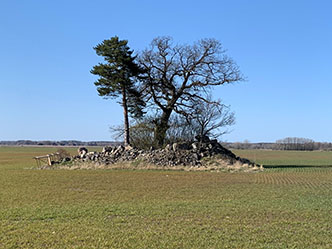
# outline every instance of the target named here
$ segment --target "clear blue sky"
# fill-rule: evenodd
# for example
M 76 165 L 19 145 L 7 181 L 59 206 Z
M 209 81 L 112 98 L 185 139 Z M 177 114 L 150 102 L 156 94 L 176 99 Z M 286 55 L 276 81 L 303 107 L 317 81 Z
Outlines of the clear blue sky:
M 154 1 L 141 0 L 133 1 L 70 1 L 36 1 L 0 0 L 0 105 L 1 109 L 0 140 L 16 140 L 20 139 L 43 140 L 111 140 L 108 126 L 122 123 L 122 109 L 115 101 L 105 100 L 98 96 L 94 84 L 95 76 L 90 74 L 91 67 L 100 61 L 93 48 L 96 44 L 115 35 L 128 40 L 130 47 L 136 51 L 144 49 L 154 37 L 164 35 L 172 36 L 176 42 L 189 43 L 202 38 L 215 38 L 221 41 L 231 57 L 235 60 L 248 80 L 242 83 L 218 87 L 214 93 L 215 98 L 222 98 L 236 113 L 237 123 L 232 127 L 233 132 L 223 138 L 228 141 L 242 141 L 246 139 L 252 142 L 271 141 L 289 136 L 305 137 L 320 141 L 332 141 L 332 0 L 282 0 L 276 1 L 256 0 Z

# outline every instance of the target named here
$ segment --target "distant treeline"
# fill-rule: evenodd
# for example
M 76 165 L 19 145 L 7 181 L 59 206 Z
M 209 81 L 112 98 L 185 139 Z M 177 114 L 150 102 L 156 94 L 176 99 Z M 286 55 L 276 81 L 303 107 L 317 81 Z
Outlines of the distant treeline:
M 297 150 L 310 151 L 317 150 L 332 151 L 332 143 L 328 142 L 316 142 L 310 139 L 293 137 L 290 137 L 278 140 L 274 143 L 250 143 L 249 141 L 239 142 L 222 142 L 223 146 L 230 149 L 257 149 L 280 150 Z M 21 140 L 16 141 L 0 141 L 0 146 L 78 146 L 116 146 L 122 144 L 124 144 L 120 142 L 110 141 L 89 141 L 87 142 L 74 140 L 58 141 L 41 141 Z
M 223 143 L 224 146 L 230 149 L 260 149 L 281 150 L 293 150 L 310 151 L 317 150 L 332 151 L 332 143 L 330 142 L 315 142 L 314 140 L 305 138 L 292 137 L 288 137 L 283 139 L 278 140 L 274 143 L 257 143 L 243 142 L 227 143 Z
M 23 140 L 19 140 L 17 141 L 0 141 L 0 146 L 112 146 L 121 144 L 122 143 L 111 141 L 88 141 L 88 142 L 72 140 L 62 141 L 39 141 Z

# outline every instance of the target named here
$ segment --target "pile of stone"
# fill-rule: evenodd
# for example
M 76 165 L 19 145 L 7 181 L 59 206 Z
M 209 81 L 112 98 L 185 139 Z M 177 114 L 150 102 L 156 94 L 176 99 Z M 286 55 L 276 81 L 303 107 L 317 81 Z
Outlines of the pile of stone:
M 218 159 L 224 165 L 231 165 L 238 164 L 245 165 L 248 167 L 258 167 L 254 163 L 246 159 L 238 157 L 229 150 L 225 148 L 216 140 L 205 139 L 199 142 L 189 143 L 180 143 L 168 144 L 164 149 L 155 149 L 151 147 L 150 150 L 142 150 L 129 146 L 125 147 L 121 145 L 112 147 L 104 147 L 102 152 L 90 152 L 85 148 L 79 148 L 78 155 L 71 160 L 78 162 L 93 162 L 102 165 L 108 165 L 125 162 L 144 162 L 145 164 L 149 164 L 157 166 L 168 167 L 181 166 L 200 167 L 205 165 L 212 158 Z

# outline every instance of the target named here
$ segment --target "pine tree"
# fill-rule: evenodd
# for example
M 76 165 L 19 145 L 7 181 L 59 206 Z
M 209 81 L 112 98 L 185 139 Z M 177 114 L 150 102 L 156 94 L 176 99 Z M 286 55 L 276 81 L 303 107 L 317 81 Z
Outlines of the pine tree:
M 116 36 L 108 40 L 105 40 L 94 48 L 98 56 L 102 56 L 106 63 L 100 63 L 92 68 L 91 73 L 101 77 L 94 83 L 97 87 L 97 90 L 100 96 L 107 98 L 117 98 L 121 96 L 120 104 L 122 104 L 124 116 L 124 145 L 130 145 L 129 128 L 129 121 L 128 114 L 134 117 L 139 117 L 143 115 L 143 109 L 145 105 L 144 101 L 141 98 L 140 93 L 135 84 L 137 78 L 144 71 L 135 63 L 135 59 L 133 53 L 127 45 L 128 41 L 126 40 L 121 40 Z

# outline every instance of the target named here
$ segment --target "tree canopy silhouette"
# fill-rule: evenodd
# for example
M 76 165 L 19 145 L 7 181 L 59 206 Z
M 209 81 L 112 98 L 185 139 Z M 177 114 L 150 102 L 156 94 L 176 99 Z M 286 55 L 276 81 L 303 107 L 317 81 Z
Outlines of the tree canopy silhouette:
M 154 120 L 155 128 L 154 139 L 160 147 L 164 142 L 167 130 L 169 127 L 169 120 L 173 112 L 188 117 L 195 111 L 195 107 L 198 102 L 202 102 L 211 103 L 208 97 L 211 89 L 216 86 L 241 81 L 243 78 L 237 65 L 230 57 L 228 57 L 220 42 L 214 39 L 202 39 L 192 45 L 174 45 L 171 37 L 158 37 L 153 40 L 150 47 L 142 52 L 139 58 L 139 63 L 146 73 L 143 82 L 144 93 L 146 97 L 146 101 L 156 108 L 159 114 Z

